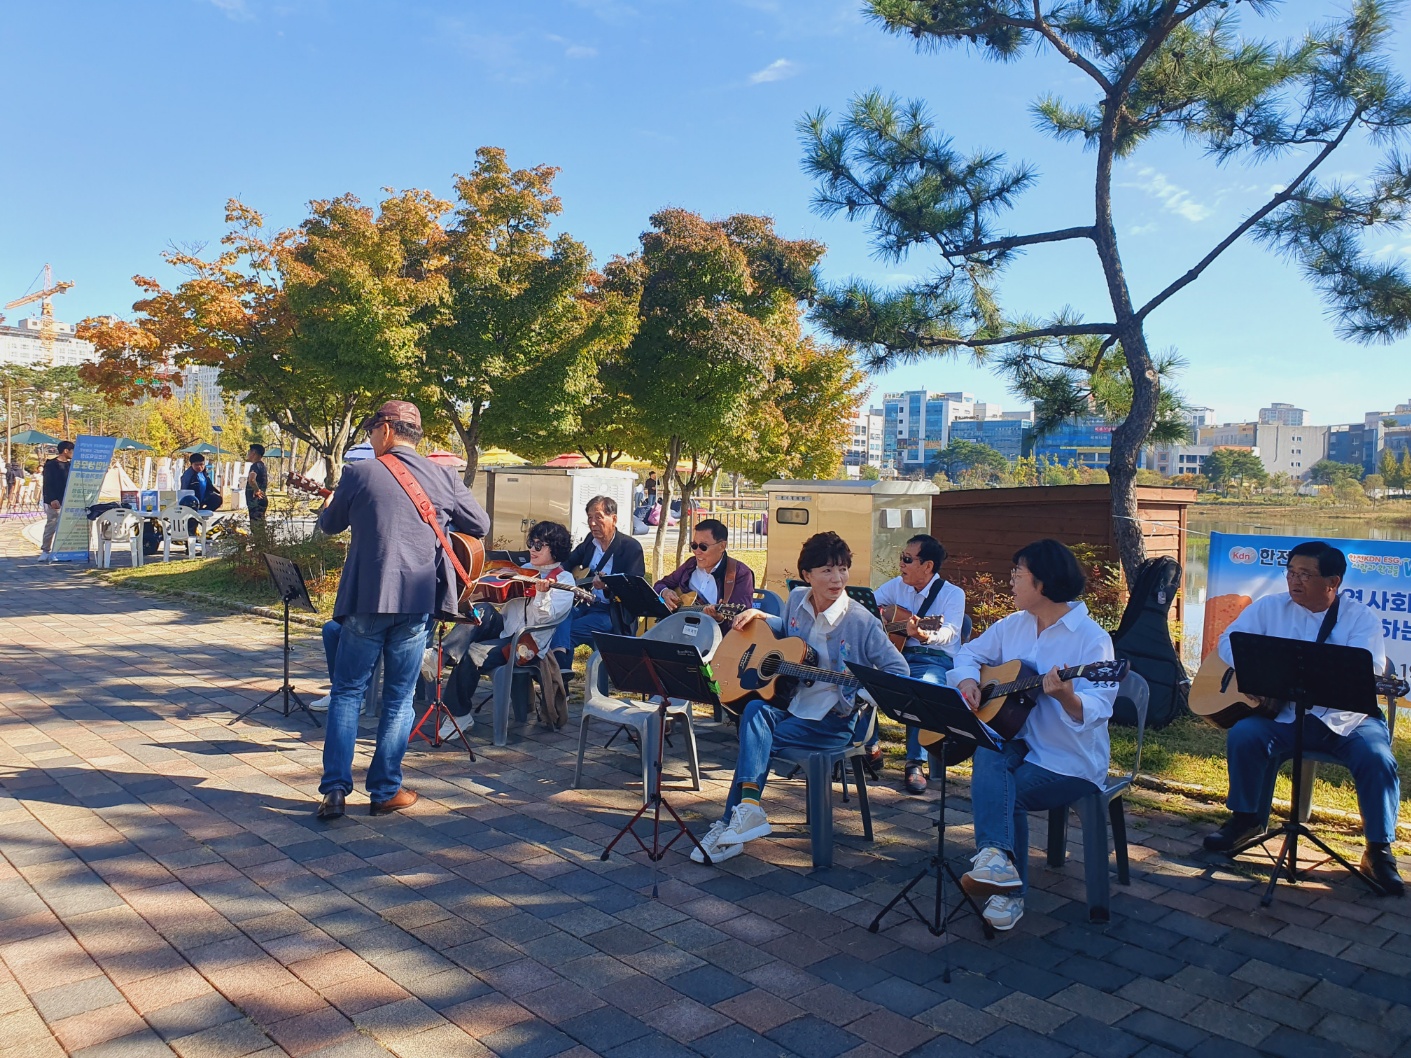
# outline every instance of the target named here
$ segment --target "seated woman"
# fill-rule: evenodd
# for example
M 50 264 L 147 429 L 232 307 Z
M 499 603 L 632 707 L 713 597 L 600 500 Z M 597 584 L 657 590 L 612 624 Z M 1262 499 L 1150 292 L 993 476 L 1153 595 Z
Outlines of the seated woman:
M 858 708 L 854 694 L 830 683 L 802 685 L 784 707 L 760 700 L 751 701 L 740 718 L 737 763 L 723 817 L 713 825 L 700 844 L 715 863 L 741 854 L 745 842 L 772 832 L 760 802 L 772 755 L 779 750 L 836 751 L 853 742 Z M 799 576 L 809 586 L 793 590 L 782 617 L 776 619 L 755 608 L 739 613 L 732 626 L 739 629 L 756 620 L 766 620 L 777 633 L 805 639 L 817 654 L 817 666 L 844 673 L 850 661 L 906 676 L 908 665 L 888 639 L 879 621 L 864 607 L 845 594 L 852 557 L 849 547 L 836 533 L 824 532 L 805 540 L 798 561 Z M 691 856 L 697 863 L 704 860 L 700 849 L 692 849 Z
M 525 598 L 511 599 L 497 615 L 487 606 L 477 608 L 489 614 L 477 625 L 458 625 L 453 637 L 447 636 L 447 648 L 455 664 L 443 697 L 456 723 L 449 718 L 442 721 L 440 738 L 456 738 L 456 727 L 467 728 L 473 694 L 481 676 L 515 659 L 524 661 L 549 649 L 556 627 L 567 620 L 575 599 L 572 592 L 551 590 L 547 581 L 574 586 L 574 577 L 564 566 L 574 548 L 568 528 L 558 523 L 543 520 L 530 528 L 527 538 L 531 564 L 526 570 L 547 583 L 534 586 Z
M 1105 784 L 1110 753 L 1107 725 L 1117 693 L 1116 685 L 1097 685 L 1084 680 L 1060 681 L 1057 669 L 1114 658 L 1111 638 L 1076 600 L 1085 588 L 1085 578 L 1072 552 L 1060 542 L 1048 538 L 1028 545 L 1015 554 L 1010 578 L 1016 610 L 958 649 L 948 681 L 974 710 L 980 705 L 980 667 L 1020 660 L 1044 677 L 1043 689 L 1018 736 L 1003 744 L 1001 753 L 980 749 L 974 757 L 971 795 L 977 853 L 971 870 L 961 877 L 962 886 L 971 896 L 989 897 L 983 916 L 997 930 L 1010 930 L 1022 916 L 1028 853 L 1027 812 L 1065 806 Z

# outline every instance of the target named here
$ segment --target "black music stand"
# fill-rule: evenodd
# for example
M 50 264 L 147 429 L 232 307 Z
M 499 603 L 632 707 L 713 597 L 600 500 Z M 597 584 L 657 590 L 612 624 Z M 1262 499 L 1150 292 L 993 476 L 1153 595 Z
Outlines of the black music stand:
M 848 662 L 848 667 L 886 715 L 902 725 L 945 734 L 945 742 L 963 743 L 966 748 L 996 750 L 1000 749 L 991 732 L 973 713 L 956 690 L 919 679 L 905 677 Z M 961 886 L 960 879 L 945 856 L 945 839 L 948 761 L 951 756 L 942 745 L 931 757 L 941 761 L 941 795 L 936 823 L 937 846 L 928 863 L 881 909 L 868 928 L 878 933 L 882 919 L 900 902 L 905 902 L 917 919 L 936 937 L 948 931 L 951 920 L 968 908 L 977 915 L 988 940 L 995 934 L 975 900 Z M 935 904 L 929 917 L 911 900 L 910 893 L 923 879 L 935 875 Z M 961 894 L 962 901 L 948 911 L 944 883 L 947 875 Z M 949 984 L 950 967 L 947 955 L 943 979 Z
M 480 624 L 481 620 L 473 610 L 471 615 L 436 614 L 433 618 L 437 625 L 437 637 L 436 641 L 437 661 L 435 687 L 433 698 L 411 732 L 408 742 L 418 737 L 434 748 L 446 744 L 440 733 L 442 717 L 449 718 L 471 762 L 476 762 L 476 756 L 458 722 L 444 702 L 442 690 L 444 667 L 444 641 L 448 624 Z M 429 720 L 432 724 L 432 735 L 428 736 L 422 729 Z
M 283 677 L 281 686 L 230 721 L 230 726 L 247 717 L 256 710 L 277 698 L 282 698 L 282 716 L 288 717 L 296 706 L 304 711 L 318 727 L 321 723 L 291 684 L 289 673 L 289 647 L 290 607 L 293 603 L 310 612 L 317 612 L 309 596 L 302 572 L 296 563 L 282 556 L 266 553 L 262 556 L 268 568 L 271 584 L 283 601 Z
M 605 585 L 605 593 L 623 606 L 636 617 L 643 617 L 660 620 L 670 616 L 672 612 L 643 577 L 620 574 L 608 574 L 602 578 Z
M 607 860 L 612 850 L 623 837 L 630 834 L 655 865 L 673 845 L 684 834 L 702 853 L 706 864 L 712 863 L 708 854 L 661 792 L 666 719 L 669 699 L 674 698 L 720 707 L 717 688 L 699 652 L 691 645 L 595 632 L 594 640 L 611 684 L 618 691 L 658 696 L 659 730 L 651 791 L 645 801 L 602 852 L 601 859 Z M 635 825 L 648 811 L 652 812 L 652 843 L 650 849 L 635 829 Z M 660 838 L 661 816 L 663 808 L 675 822 L 678 831 L 663 845 Z
M 1295 709 L 1291 809 L 1283 826 L 1230 850 L 1231 857 L 1282 834 L 1284 841 L 1260 905 L 1269 907 L 1286 862 L 1288 882 L 1298 882 L 1297 849 L 1299 837 L 1305 837 L 1378 895 L 1386 895 L 1381 885 L 1332 849 L 1298 818 L 1298 805 L 1302 803 L 1303 730 L 1308 708 L 1322 706 L 1379 717 L 1372 655 L 1366 649 L 1234 631 L 1229 637 L 1241 693 L 1291 702 Z

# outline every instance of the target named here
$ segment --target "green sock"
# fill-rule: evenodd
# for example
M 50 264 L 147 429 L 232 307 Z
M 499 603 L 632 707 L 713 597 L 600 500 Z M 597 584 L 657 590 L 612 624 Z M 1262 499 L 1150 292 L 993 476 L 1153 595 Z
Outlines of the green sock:
M 758 784 L 741 782 L 740 787 L 740 799 L 741 803 L 750 803 L 757 807 L 760 805 L 761 789 Z

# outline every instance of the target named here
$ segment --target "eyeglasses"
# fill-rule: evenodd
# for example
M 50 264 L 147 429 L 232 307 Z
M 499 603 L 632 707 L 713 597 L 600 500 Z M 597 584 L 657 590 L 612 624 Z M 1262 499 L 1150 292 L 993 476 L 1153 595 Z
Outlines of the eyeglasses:
M 692 542 L 689 548 L 693 551 L 707 552 L 715 544 L 711 544 L 696 542 Z
M 536 551 L 545 550 L 549 547 L 546 543 L 539 541 L 535 541 L 533 542 L 529 542 L 527 546 L 529 551 Z
M 1303 583 L 1316 579 L 1324 579 L 1321 573 L 1316 573 L 1289 568 L 1285 570 L 1287 579 Z

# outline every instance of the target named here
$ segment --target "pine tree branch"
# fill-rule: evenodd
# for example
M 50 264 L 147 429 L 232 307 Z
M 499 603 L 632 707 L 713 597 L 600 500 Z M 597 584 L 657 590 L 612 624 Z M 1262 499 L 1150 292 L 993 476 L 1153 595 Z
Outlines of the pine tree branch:
M 1115 324 L 1102 323 L 1098 324 L 1079 324 L 1044 327 L 1018 332 L 978 338 L 914 336 L 917 348 L 980 348 L 1053 338 L 1112 334 L 1116 328 Z
M 1081 69 L 1107 93 L 1112 90 L 1112 84 L 1096 65 L 1082 56 L 1067 43 L 1048 23 L 1041 13 L 1040 0 L 1033 0 L 1032 4 L 1034 15 L 1033 30 L 1046 40 L 1070 63 Z
M 1294 198 L 1298 189 L 1341 144 L 1360 119 L 1364 109 L 1356 107 L 1335 138 L 1327 143 L 1293 181 L 1235 228 L 1188 271 L 1147 302 L 1136 314 L 1136 322 L 1141 323 L 1156 308 L 1197 278 L 1227 249 L 1272 211 Z
M 988 242 L 963 246 L 954 250 L 941 249 L 949 256 L 958 256 L 969 257 L 977 254 L 993 252 L 1001 252 L 1026 246 L 1082 239 L 1093 239 L 1095 235 L 1095 227 L 1088 225 L 1037 233 L 1002 237 Z

